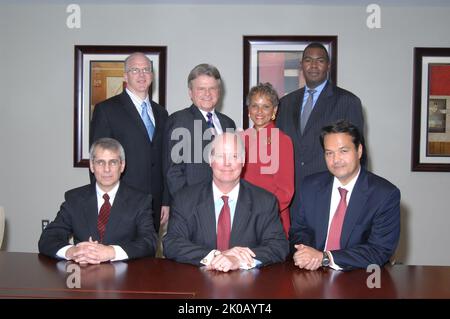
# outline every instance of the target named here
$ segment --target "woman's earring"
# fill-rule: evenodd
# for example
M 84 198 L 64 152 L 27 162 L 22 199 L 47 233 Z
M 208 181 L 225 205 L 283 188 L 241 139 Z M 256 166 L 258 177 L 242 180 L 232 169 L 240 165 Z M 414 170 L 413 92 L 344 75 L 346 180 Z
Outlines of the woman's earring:
M 272 117 L 271 118 L 271 119 L 273 122 L 276 118 L 276 113 L 273 113 Z

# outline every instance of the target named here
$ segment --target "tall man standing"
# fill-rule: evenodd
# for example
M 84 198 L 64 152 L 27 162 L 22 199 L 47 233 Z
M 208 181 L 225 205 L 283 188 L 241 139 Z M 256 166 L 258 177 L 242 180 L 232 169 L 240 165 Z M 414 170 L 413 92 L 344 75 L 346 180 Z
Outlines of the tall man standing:
M 209 64 L 199 64 L 191 71 L 188 78 L 189 95 L 193 103 L 191 106 L 170 115 L 167 122 L 165 136 L 165 147 L 166 165 L 165 169 L 167 180 L 167 185 L 171 196 L 184 187 L 210 180 L 212 176 L 211 168 L 205 159 L 204 151 L 214 135 L 221 134 L 229 129 L 235 129 L 236 125 L 232 119 L 216 110 L 216 106 L 219 102 L 222 88 L 221 77 L 217 68 Z
M 295 169 L 295 187 L 296 191 L 292 205 L 292 211 L 298 210 L 298 192 L 305 177 L 311 174 L 327 170 L 319 140 L 322 127 L 341 119 L 350 120 L 362 133 L 364 129 L 364 123 L 360 99 L 352 93 L 336 86 L 327 79 L 330 68 L 330 59 L 326 49 L 321 43 L 311 43 L 305 48 L 302 59 L 301 66 L 305 79 L 306 85 L 282 98 L 278 109 L 277 126 L 291 137 L 294 145 Z
M 152 195 L 153 200 L 154 224 L 157 232 L 160 225 L 168 221 L 169 210 L 168 203 L 168 195 L 163 178 L 162 153 L 163 131 L 168 115 L 167 110 L 149 98 L 149 90 L 153 77 L 151 60 L 144 54 L 137 52 L 130 55 L 125 61 L 125 68 L 124 77 L 127 87 L 123 92 L 96 105 L 92 118 L 90 132 L 90 144 L 102 137 L 109 137 L 117 139 L 123 146 L 127 155 L 127 165 L 122 177 L 122 181 L 139 190 Z

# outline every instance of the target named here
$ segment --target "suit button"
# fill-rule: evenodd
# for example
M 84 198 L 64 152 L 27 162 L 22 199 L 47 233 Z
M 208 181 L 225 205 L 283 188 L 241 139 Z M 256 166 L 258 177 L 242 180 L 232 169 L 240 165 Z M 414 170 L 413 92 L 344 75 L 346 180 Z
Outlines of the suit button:
M 304 166 L 305 163 L 303 162 L 301 162 L 301 166 Z

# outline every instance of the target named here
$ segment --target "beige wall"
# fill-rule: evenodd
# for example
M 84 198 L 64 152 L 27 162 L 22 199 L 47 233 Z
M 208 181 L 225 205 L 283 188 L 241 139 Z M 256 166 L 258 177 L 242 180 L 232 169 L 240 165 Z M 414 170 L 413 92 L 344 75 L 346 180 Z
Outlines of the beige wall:
M 1 91 L 0 114 L 0 204 L 7 209 L 6 249 L 10 251 L 37 251 L 37 243 L 41 230 L 41 219 L 53 219 L 63 199 L 64 191 L 88 182 L 87 169 L 72 168 L 73 154 L 73 67 L 74 44 L 147 45 L 168 45 L 167 107 L 170 113 L 190 104 L 186 87 L 186 77 L 192 67 L 201 62 L 214 63 L 220 70 L 225 81 L 226 91 L 223 110 L 240 124 L 242 117 L 242 35 L 338 35 L 338 84 L 354 92 L 362 99 L 367 122 L 367 134 L 372 169 L 398 186 L 402 192 L 402 238 L 398 259 L 409 264 L 450 265 L 450 255 L 446 253 L 450 237 L 448 226 L 450 222 L 449 204 L 450 175 L 446 173 L 422 173 L 410 171 L 411 126 L 412 120 L 413 46 L 449 46 L 450 7 L 381 6 L 382 29 L 367 29 L 365 23 L 367 15 L 365 6 L 259 6 L 231 5 L 227 6 L 189 5 L 82 5 L 82 29 L 67 29 L 66 24 L 67 13 L 65 5 L 1 5 L 0 13 L 0 85 Z

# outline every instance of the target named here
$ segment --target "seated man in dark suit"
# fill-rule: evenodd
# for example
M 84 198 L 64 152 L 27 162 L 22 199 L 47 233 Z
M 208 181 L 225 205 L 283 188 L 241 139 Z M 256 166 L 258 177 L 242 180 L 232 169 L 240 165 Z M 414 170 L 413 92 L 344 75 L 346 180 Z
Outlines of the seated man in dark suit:
M 110 138 L 101 138 L 93 143 L 90 149 L 90 170 L 95 175 L 96 183 L 77 188 L 66 192 L 65 199 L 54 221 L 47 226 L 42 233 L 39 242 L 39 251 L 47 256 L 71 260 L 83 264 L 97 264 L 102 262 L 129 259 L 155 255 L 157 237 L 153 223 L 151 205 L 152 200 L 150 195 L 138 191 L 129 187 L 124 183 L 120 181 L 120 176 L 125 168 L 125 156 L 124 149 L 118 141 Z M 69 244 L 69 239 L 73 235 L 74 245 Z
M 187 187 L 177 193 L 174 199 L 167 233 L 163 240 L 165 254 L 167 258 L 180 262 L 197 265 L 206 264 L 208 268 L 226 272 L 242 268 L 248 269 L 258 265 L 262 266 L 273 263 L 284 261 L 288 253 L 289 245 L 283 230 L 278 214 L 278 208 L 277 199 L 270 193 L 245 181 L 240 179 L 241 172 L 245 159 L 245 151 L 242 142 L 237 134 L 225 133 L 216 137 L 211 144 L 209 160 L 214 180 Z
M 295 251 L 293 259 L 298 267 L 315 271 L 321 266 L 328 266 L 338 270 L 349 270 L 353 268 L 365 268 L 371 264 L 384 265 L 394 253 L 399 240 L 400 228 L 400 190 L 385 179 L 367 171 L 360 163 L 363 152 L 364 141 L 362 135 L 356 126 L 342 120 L 322 129 L 320 141 L 323 148 L 328 171 L 319 173 L 306 177 L 300 192 L 300 210 L 292 213 L 292 223 L 289 235 L 292 250 Z

